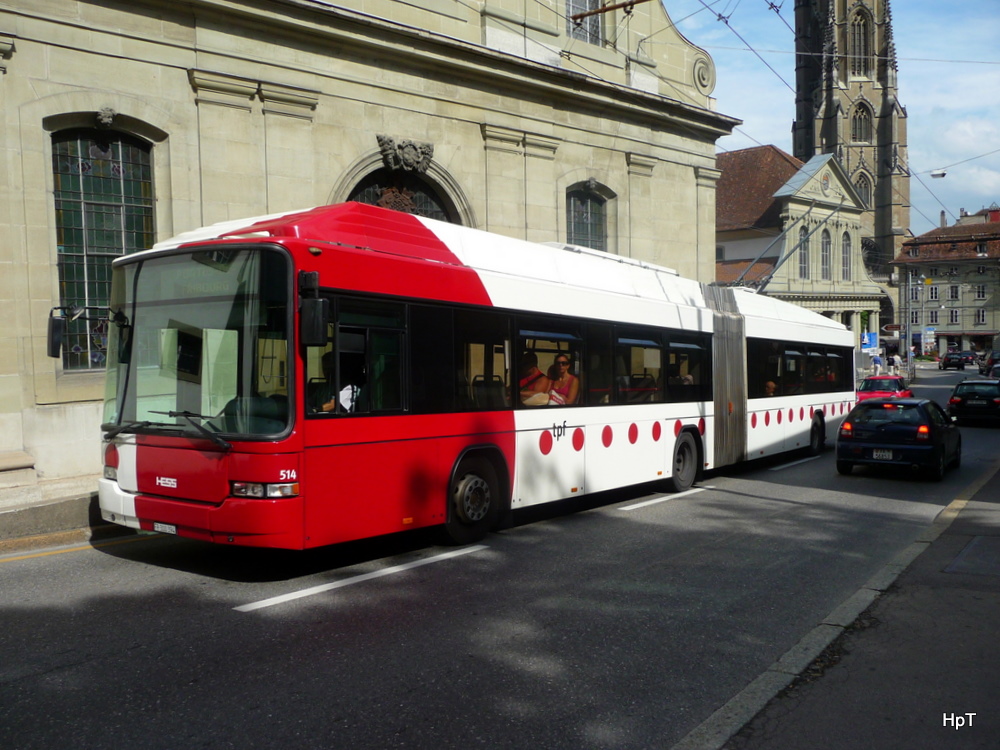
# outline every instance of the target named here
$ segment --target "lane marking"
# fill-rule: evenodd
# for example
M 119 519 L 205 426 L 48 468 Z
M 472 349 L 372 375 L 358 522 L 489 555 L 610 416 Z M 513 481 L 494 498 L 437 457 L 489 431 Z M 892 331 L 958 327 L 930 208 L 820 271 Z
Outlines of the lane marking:
M 710 489 L 715 489 L 715 486 L 701 486 L 703 487 L 694 488 L 678 493 L 666 495 L 619 508 L 619 510 L 626 511 L 630 511 L 657 504 L 670 501 L 679 498 L 701 492 Z
M 451 559 L 463 555 L 487 549 L 487 545 L 476 545 L 407 563 L 393 566 L 333 582 L 312 587 L 247 604 L 232 608 L 240 612 L 249 612 L 277 605 L 302 598 L 386 576 L 392 575 L 426 565 Z
M 25 554 L 16 554 L 0 557 L 0 564 L 57 555 L 90 550 L 107 547 L 160 538 L 167 538 L 163 535 L 150 533 L 122 539 L 91 543 L 83 545 Z
M 767 469 L 770 471 L 778 471 L 811 461 L 818 460 L 822 456 L 812 456 L 777 466 Z

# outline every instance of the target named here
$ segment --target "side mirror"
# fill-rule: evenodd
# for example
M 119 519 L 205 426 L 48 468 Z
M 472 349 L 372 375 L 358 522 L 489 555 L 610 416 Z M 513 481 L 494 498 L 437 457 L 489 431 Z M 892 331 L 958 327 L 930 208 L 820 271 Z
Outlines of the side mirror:
M 47 353 L 49 357 L 58 358 L 61 356 L 61 349 L 63 340 L 66 334 L 67 326 L 65 317 L 53 315 L 54 309 L 50 314 L 48 321 L 47 334 Z
M 325 346 L 327 342 L 327 329 L 329 318 L 329 300 L 325 298 L 302 298 L 300 305 L 300 344 L 304 346 Z

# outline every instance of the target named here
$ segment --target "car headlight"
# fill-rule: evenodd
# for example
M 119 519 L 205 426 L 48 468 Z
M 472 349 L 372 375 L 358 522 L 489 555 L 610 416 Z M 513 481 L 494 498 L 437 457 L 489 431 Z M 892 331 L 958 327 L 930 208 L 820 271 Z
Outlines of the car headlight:
M 279 498 L 294 497 L 299 495 L 299 483 L 260 483 L 233 481 L 231 485 L 231 494 L 236 497 L 263 498 Z

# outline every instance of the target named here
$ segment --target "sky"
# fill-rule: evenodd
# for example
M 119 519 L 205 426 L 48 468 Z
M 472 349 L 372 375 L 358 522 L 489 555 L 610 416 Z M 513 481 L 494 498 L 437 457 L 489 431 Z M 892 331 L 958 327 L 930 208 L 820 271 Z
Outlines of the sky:
M 953 3 L 940 0 L 892 0 L 891 9 L 898 68 L 898 98 L 906 110 L 911 202 L 910 230 L 917 236 L 939 226 L 943 209 L 948 223 L 953 225 L 962 208 L 971 214 L 1000 201 L 1000 0 L 965 0 Z M 716 110 L 744 121 L 732 135 L 720 139 L 716 150 L 727 151 L 769 144 L 792 154 L 791 128 L 795 115 L 794 0 L 661 0 L 672 21 L 688 40 L 707 51 L 716 64 Z M 944 178 L 931 178 L 931 172 L 944 169 Z

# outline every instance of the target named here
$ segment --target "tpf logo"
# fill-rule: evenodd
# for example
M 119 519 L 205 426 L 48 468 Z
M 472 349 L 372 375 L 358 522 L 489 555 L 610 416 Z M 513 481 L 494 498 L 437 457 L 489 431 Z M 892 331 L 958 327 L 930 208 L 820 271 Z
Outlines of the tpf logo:
M 161 487 L 172 488 L 177 488 L 178 484 L 176 478 L 166 477 L 161 477 L 157 476 L 155 481 L 156 485 Z

